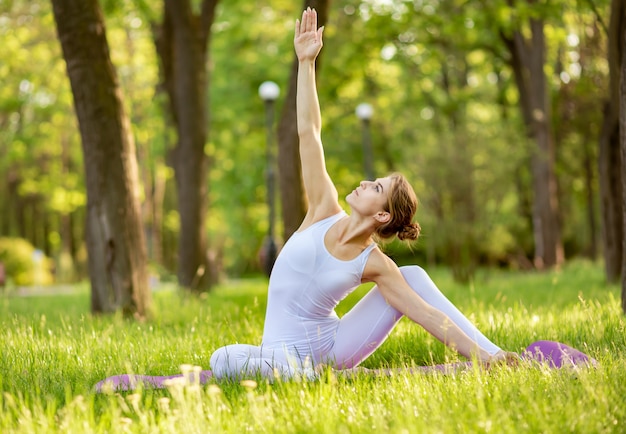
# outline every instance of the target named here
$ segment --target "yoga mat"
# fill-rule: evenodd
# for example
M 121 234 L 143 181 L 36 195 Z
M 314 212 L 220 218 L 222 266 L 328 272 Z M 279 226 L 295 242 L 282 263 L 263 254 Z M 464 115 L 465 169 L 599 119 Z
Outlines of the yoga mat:
M 107 391 L 127 391 L 136 389 L 140 384 L 145 388 L 163 389 L 167 387 L 169 380 L 188 377 L 190 383 L 206 384 L 212 377 L 212 372 L 208 370 L 198 372 L 198 378 L 195 377 L 196 373 L 180 374 L 165 376 L 154 376 L 130 374 L 122 374 L 109 377 L 99 382 L 95 386 L 96 393 L 101 393 Z
M 541 340 L 530 344 L 520 355 L 520 360 L 550 367 L 554 369 L 565 368 L 574 368 L 580 366 L 597 366 L 597 361 L 584 353 L 563 343 L 545 340 Z M 474 364 L 470 361 L 461 362 L 433 365 L 412 367 L 408 369 L 413 373 L 437 373 L 450 374 L 456 372 L 470 369 Z M 397 369 L 374 369 L 364 370 L 364 372 L 370 372 L 374 374 L 390 375 L 395 373 L 399 373 L 407 370 L 401 368 Z
M 541 340 L 530 344 L 520 355 L 521 360 L 530 361 L 556 369 L 563 368 L 573 368 L 579 366 L 597 366 L 597 361 L 580 351 L 565 344 L 553 341 Z M 97 383 L 95 389 L 97 393 L 108 391 L 124 391 L 133 390 L 140 385 L 146 388 L 166 388 L 169 380 L 187 377 L 190 383 L 205 384 L 212 380 L 212 373 L 209 369 L 195 373 L 181 374 L 165 376 L 154 376 L 126 374 L 111 376 Z M 470 368 L 473 362 L 464 362 L 415 367 L 410 370 L 417 373 L 450 373 Z M 394 372 L 406 371 L 405 369 L 387 370 L 363 370 L 371 373 L 388 375 Z M 358 368 L 353 372 L 359 372 Z

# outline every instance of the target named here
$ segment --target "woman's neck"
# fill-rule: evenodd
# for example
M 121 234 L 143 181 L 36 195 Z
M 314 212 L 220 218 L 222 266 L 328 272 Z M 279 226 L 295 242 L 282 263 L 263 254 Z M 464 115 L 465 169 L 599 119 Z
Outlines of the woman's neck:
M 372 240 L 372 236 L 374 232 L 374 228 L 372 223 L 363 218 L 360 218 L 352 214 L 345 218 L 340 220 L 336 225 L 335 240 L 338 244 L 348 245 L 349 244 L 364 246 L 371 244 Z

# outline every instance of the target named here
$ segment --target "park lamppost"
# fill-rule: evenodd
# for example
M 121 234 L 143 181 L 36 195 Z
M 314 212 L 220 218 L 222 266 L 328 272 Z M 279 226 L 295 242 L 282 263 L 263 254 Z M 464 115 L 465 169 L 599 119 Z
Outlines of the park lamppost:
M 267 238 L 262 249 L 262 265 L 267 276 L 269 276 L 273 267 L 277 254 L 277 246 L 275 240 L 275 167 L 273 147 L 274 137 L 273 122 L 274 124 L 274 103 L 280 93 L 279 85 L 271 81 L 265 81 L 260 86 L 258 91 L 261 98 L 265 102 L 266 125 L 266 172 L 267 194 L 267 202 L 269 210 L 269 228 Z
M 370 129 L 370 122 L 374 111 L 372 106 L 367 103 L 361 103 L 356 108 L 356 116 L 361 120 L 362 128 L 363 154 L 363 158 L 365 175 L 368 180 L 374 180 L 375 178 L 373 164 L 373 158 L 372 143 Z

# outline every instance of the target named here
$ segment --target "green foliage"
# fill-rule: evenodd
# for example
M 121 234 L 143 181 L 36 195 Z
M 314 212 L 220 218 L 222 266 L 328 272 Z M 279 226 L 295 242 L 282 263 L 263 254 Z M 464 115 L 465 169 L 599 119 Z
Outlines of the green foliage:
M 43 255 L 43 252 L 36 250 L 28 241 L 18 238 L 12 238 L 2 237 L 0 240 L 0 262 L 4 264 L 6 275 L 10 281 L 16 285 L 31 285 L 35 284 L 39 285 L 52 283 L 53 279 L 51 272 L 51 261 Z
M 596 164 L 588 171 L 582 156 L 588 153 L 593 163 L 607 80 L 606 37 L 599 22 L 607 23 L 609 1 L 577 2 L 570 0 L 533 3 L 522 1 L 420 2 L 340 0 L 331 3 L 320 65 L 318 85 L 322 109 L 327 166 L 343 198 L 363 177 L 361 126 L 353 111 L 360 102 L 370 102 L 375 110 L 371 125 L 376 171 L 380 176 L 396 169 L 408 175 L 422 203 L 417 218 L 425 231 L 413 257 L 447 264 L 450 260 L 450 245 L 467 238 L 480 262 L 509 264 L 511 257 L 532 255 L 532 227 L 524 213 L 525 204 L 532 199 L 527 144 L 517 105 L 519 99 L 502 37 L 532 17 L 545 20 L 548 54 L 546 62 L 553 105 L 560 197 L 568 258 L 589 252 L 594 229 L 590 226 L 588 194 L 597 194 L 594 181 L 589 192 L 586 179 L 595 180 Z M 3 235 L 24 237 L 56 259 L 70 243 L 60 227 L 63 217 L 74 216 L 76 239 L 82 240 L 86 200 L 80 138 L 72 105 L 72 97 L 48 1 L 13 0 L 0 5 L 0 46 L 4 47 L 0 75 L 0 224 Z M 292 55 L 293 20 L 300 15 L 301 3 L 282 0 L 259 2 L 224 0 L 219 2 L 211 35 L 207 97 L 209 105 L 207 154 L 210 158 L 208 216 L 206 226 L 212 250 L 220 254 L 227 273 L 236 276 L 259 271 L 257 253 L 268 230 L 264 163 L 266 144 L 263 103 L 258 96 L 258 86 L 267 79 L 277 82 L 283 91 L 275 106 L 277 118 L 282 110 Z M 160 22 L 164 3 L 141 0 L 107 0 L 102 2 L 112 58 L 116 67 L 137 150 L 147 233 L 158 223 L 163 232 L 162 258 L 155 257 L 168 272 L 175 272 L 178 222 L 175 182 L 167 157 L 176 139 L 167 122 L 166 102 L 159 88 L 159 67 L 154 46 L 153 25 Z M 35 206 L 48 217 L 53 235 L 39 236 L 20 211 Z M 471 185 L 473 221 L 466 224 L 457 192 Z M 162 191 L 162 222 L 154 222 L 149 200 Z M 591 202 L 592 213 L 599 214 L 597 200 Z M 459 166 L 460 148 L 465 153 Z
M 168 390 L 145 390 L 108 395 L 95 395 L 93 385 L 106 376 L 128 372 L 162 375 L 179 373 L 183 364 L 208 369 L 210 356 L 217 347 L 235 342 L 257 343 L 261 340 L 267 280 L 234 280 L 202 298 L 191 297 L 166 286 L 155 293 L 156 317 L 143 324 L 117 317 L 90 316 L 88 287 L 78 287 L 74 295 L 0 298 L 0 428 L 3 433 L 52 432 L 274 432 L 430 432 L 435 428 L 444 432 L 471 432 L 560 433 L 564 431 L 622 433 L 626 412 L 621 404 L 626 390 L 626 323 L 619 307 L 617 286 L 605 286 L 601 264 L 577 261 L 562 270 L 544 274 L 482 270 L 472 285 L 455 284 L 448 269 L 433 269 L 431 275 L 443 292 L 491 338 L 505 348 L 518 351 L 537 339 L 559 340 L 587 352 L 601 362 L 597 368 L 559 371 L 523 365 L 515 369 L 503 367 L 486 371 L 476 370 L 448 376 L 399 374 L 382 378 L 360 375 L 351 380 L 331 372 L 314 382 L 238 383 L 223 381 L 200 387 L 189 384 L 172 384 Z M 456 361 L 459 357 L 405 318 L 400 322 L 380 349 L 364 363 L 368 368 L 399 367 Z M 341 303 L 338 314 L 343 315 L 369 289 L 366 284 Z

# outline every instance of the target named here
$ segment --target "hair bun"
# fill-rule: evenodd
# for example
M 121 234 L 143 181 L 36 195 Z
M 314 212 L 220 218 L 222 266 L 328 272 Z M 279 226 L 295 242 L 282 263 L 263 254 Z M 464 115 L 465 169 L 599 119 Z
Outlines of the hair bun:
M 420 225 L 417 223 L 411 223 L 404 226 L 397 234 L 398 239 L 403 241 L 408 240 L 412 241 L 417 239 L 420 235 L 421 229 Z

